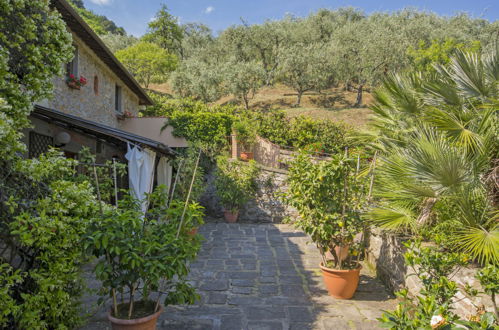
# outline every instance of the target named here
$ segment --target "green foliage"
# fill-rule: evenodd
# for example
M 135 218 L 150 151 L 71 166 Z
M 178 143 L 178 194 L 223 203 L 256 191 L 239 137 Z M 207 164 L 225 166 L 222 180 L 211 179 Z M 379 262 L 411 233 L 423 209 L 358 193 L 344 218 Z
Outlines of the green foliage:
M 52 77 L 62 73 L 63 63 L 69 62 L 72 53 L 71 36 L 56 9 L 50 9 L 47 1 L 37 1 L 29 2 L 18 0 L 1 0 L 0 5 L 0 64 L 0 97 L 4 99 L 8 106 L 1 109 L 12 122 L 14 129 L 19 129 L 28 125 L 27 115 L 31 110 L 33 101 L 51 97 L 52 85 Z
M 215 183 L 217 195 L 218 195 L 224 208 L 233 212 L 237 212 L 239 210 L 255 195 L 257 188 L 257 184 L 256 179 L 259 173 L 259 169 L 254 161 L 249 161 L 248 163 L 229 159 L 224 156 L 217 157 L 217 167 Z
M 126 35 L 125 31 L 122 27 L 118 27 L 112 20 L 110 20 L 105 16 L 96 14 L 92 11 L 85 8 L 83 2 L 80 0 L 69 0 L 70 3 L 78 13 L 92 29 L 96 33 L 100 36 L 105 35 L 109 33 L 119 35 Z
M 499 229 L 497 221 L 497 207 L 493 199 L 493 188 L 486 181 L 488 174 L 492 172 L 494 160 L 497 156 L 497 101 L 498 95 L 496 69 L 499 57 L 496 49 L 490 54 L 463 53 L 457 50 L 447 66 L 436 65 L 436 73 L 431 75 L 415 73 L 388 77 L 383 84 L 383 88 L 375 92 L 375 102 L 372 108 L 375 112 L 373 127 L 377 130 L 370 145 L 382 152 L 380 169 L 377 175 L 375 194 L 379 201 L 378 205 L 371 213 L 372 220 L 386 229 L 418 235 L 434 231 L 433 226 L 448 223 L 446 236 L 449 248 L 466 252 L 481 263 L 499 263 Z
M 67 160 L 59 153 L 52 152 L 35 160 L 22 160 L 17 153 L 26 149 L 19 141 L 21 129 L 29 125 L 28 115 L 34 102 L 51 96 L 53 77 L 61 74 L 63 65 L 71 59 L 71 36 L 57 11 L 49 7 L 49 1 L 13 1 L 0 1 L 0 211 L 0 248 L 0 282 L 1 288 L 0 327 L 26 329 L 66 329 L 78 326 L 80 320 L 79 299 L 82 293 L 82 282 L 78 268 L 85 259 L 80 244 L 87 222 L 82 220 L 93 216 L 96 206 L 91 187 L 88 182 L 72 183 L 74 162 Z
M 150 83 L 160 83 L 167 80 L 168 73 L 174 70 L 177 64 L 177 58 L 164 49 L 153 43 L 143 41 L 116 52 L 116 56 L 137 79 L 145 88 L 148 88 Z
M 65 159 L 61 153 L 53 152 L 36 160 L 19 160 L 17 172 L 12 178 L 2 181 L 2 192 L 11 193 L 9 200 L 3 201 L 1 209 L 2 218 L 1 235 L 6 238 L 3 242 L 12 253 L 10 258 L 2 254 L 0 261 L 9 263 L 6 273 L 0 274 L 0 282 L 7 283 L 7 291 L 2 293 L 10 297 L 7 301 L 9 310 L 1 310 L 3 325 L 9 327 L 49 329 L 53 328 L 68 329 L 80 323 L 79 300 L 83 291 L 83 285 L 79 269 L 86 259 L 80 244 L 89 222 L 81 220 L 93 217 L 97 209 L 97 205 L 91 185 L 86 181 L 79 183 L 72 182 L 71 178 L 76 175 L 74 168 L 74 161 Z M 12 181 L 23 180 L 24 184 L 18 187 Z M 16 282 L 16 287 L 9 287 L 9 283 Z M 42 187 L 38 192 L 36 186 Z
M 423 72 L 435 72 L 434 65 L 447 65 L 450 61 L 450 56 L 454 55 L 457 50 L 468 52 L 478 52 L 480 49 L 480 41 L 473 41 L 468 44 L 463 43 L 451 38 L 448 38 L 444 40 L 432 40 L 431 44 L 428 44 L 424 41 L 420 41 L 416 47 L 410 47 L 407 51 L 413 68 L 418 71 Z
M 219 99 L 225 92 L 223 83 L 225 78 L 224 71 L 220 66 L 210 64 L 193 58 L 181 62 L 177 70 L 173 72 L 170 78 L 170 82 L 175 93 L 182 97 L 193 97 L 201 100 L 205 102 L 211 102 Z
M 311 44 L 312 45 L 296 44 L 282 50 L 282 63 L 280 68 L 278 77 L 279 81 L 292 88 L 297 92 L 297 97 L 296 106 L 300 105 L 302 95 L 306 92 L 312 90 L 320 91 L 332 87 L 335 82 L 335 73 L 331 62 L 323 45 Z
M 132 46 L 138 42 L 138 38 L 137 38 L 132 35 L 124 35 L 118 34 L 108 33 L 106 34 L 100 36 L 100 37 L 107 47 L 114 53 L 118 51 Z
M 175 167 L 179 173 L 176 185 L 173 198 L 177 200 L 183 201 L 187 200 L 187 196 L 189 192 L 190 186 L 196 165 L 199 152 L 196 148 L 189 147 L 184 150 L 178 150 L 179 154 L 175 159 Z M 205 170 L 200 164 L 197 168 L 193 185 L 190 197 L 190 200 L 197 202 L 204 192 L 206 187 L 205 178 Z
M 242 145 L 242 146 L 247 152 L 256 139 L 256 128 L 254 124 L 251 120 L 245 119 L 240 119 L 233 124 L 233 129 L 237 136 L 237 142 Z
M 264 70 L 256 61 L 246 62 L 239 62 L 234 59 L 227 64 L 225 76 L 225 84 L 227 87 L 228 92 L 242 100 L 246 110 L 249 109 L 249 102 L 264 82 Z
M 289 185 L 288 191 L 284 194 L 287 203 L 297 209 L 299 216 L 293 224 L 308 234 L 319 249 L 325 262 L 325 254 L 328 250 L 333 254 L 335 261 L 334 267 L 340 269 L 346 269 L 350 267 L 357 267 L 357 265 L 341 261 L 336 254 L 335 246 L 345 246 L 351 244 L 356 234 L 360 232 L 363 226 L 361 215 L 366 201 L 365 197 L 366 183 L 356 172 L 356 160 L 341 154 L 334 155 L 329 161 L 315 161 L 306 153 L 302 152 L 289 163 L 289 172 L 287 181 Z
M 114 172 L 116 172 L 116 179 L 118 180 L 127 178 L 127 165 L 116 160 L 117 161 L 108 160 L 104 162 L 103 166 L 95 166 L 95 173 L 93 164 L 97 163 L 95 156 L 91 153 L 88 147 L 83 147 L 79 153 L 80 171 L 80 175 L 74 180 L 81 181 L 89 180 L 96 191 L 97 191 L 97 183 L 95 179 L 95 174 L 97 174 L 98 185 L 101 201 L 111 204 L 116 203 L 115 199 L 115 191 Z
M 240 112 L 238 107 L 230 105 L 210 105 L 204 102 L 187 97 L 188 98 L 173 98 L 169 96 L 150 93 L 150 96 L 154 102 L 154 105 L 146 108 L 147 109 L 141 113 L 144 116 L 171 117 L 174 113 L 198 113 L 202 112 L 221 113 L 229 115 L 234 115 Z
M 479 314 L 468 321 L 461 320 L 452 310 L 452 300 L 458 291 L 457 284 L 451 280 L 458 268 L 467 265 L 468 257 L 462 254 L 443 250 L 438 247 L 423 247 L 421 242 L 406 243 L 408 250 L 405 255 L 406 264 L 413 269 L 414 273 L 422 283 L 423 287 L 416 299 L 409 296 L 407 289 L 400 290 L 396 295 L 402 300 L 394 311 L 385 311 L 379 320 L 381 327 L 392 329 L 460 329 L 464 328 L 469 329 L 495 329 L 495 319 L 493 313 L 485 313 Z M 491 280 L 497 282 L 497 277 Z
M 124 300 L 124 289 L 129 290 L 129 297 L 118 311 L 113 313 L 115 317 L 126 319 L 136 318 L 133 307 L 137 298 L 136 294 L 140 289 L 142 302 L 149 301 L 152 292 L 166 293 L 164 304 L 193 303 L 197 297 L 196 290 L 185 281 L 189 271 L 188 263 L 194 259 L 200 246 L 200 238 L 188 236 L 188 231 L 202 223 L 202 207 L 195 203 L 190 203 L 187 208 L 185 222 L 180 221 L 185 206 L 183 202 L 174 200 L 165 208 L 167 196 L 160 186 L 149 197 L 150 207 L 145 216 L 142 213 L 139 201 L 128 195 L 120 201 L 119 206 L 106 208 L 103 215 L 95 219 L 89 232 L 86 245 L 99 260 L 95 268 L 96 277 L 102 282 L 102 294 L 111 296 L 116 305 L 116 297 L 119 292 Z M 148 311 L 151 315 L 156 309 L 152 308 Z M 177 230 L 180 234 L 177 238 Z
M 334 153 L 343 152 L 345 148 L 350 146 L 350 142 L 347 141 L 347 137 L 348 129 L 345 125 L 328 120 L 316 120 L 303 116 L 299 116 L 291 119 L 287 119 L 284 112 L 280 111 L 272 111 L 263 113 L 254 113 L 254 121 L 257 126 L 257 130 L 259 135 L 283 147 L 290 147 L 298 149 L 305 148 L 313 145 L 317 151 L 328 153 Z
M 212 157 L 221 152 L 227 145 L 228 137 L 230 136 L 233 119 L 231 115 L 221 113 L 201 112 L 196 113 L 176 112 L 170 116 L 166 125 L 170 125 L 174 128 L 173 133 L 174 136 L 184 137 L 194 145 L 201 148 L 207 155 Z
M 494 307 L 495 316 L 496 320 L 499 320 L 499 315 L 496 297 L 499 292 L 499 266 L 490 264 L 483 268 L 477 273 L 476 278 L 479 280 L 485 294 L 489 295 L 493 303 Z
M 178 23 L 178 19 L 170 14 L 166 5 L 164 3 L 152 21 L 149 24 L 149 32 L 143 37 L 144 41 L 154 42 L 171 54 L 178 54 L 181 47 L 181 43 L 183 38 L 183 32 Z

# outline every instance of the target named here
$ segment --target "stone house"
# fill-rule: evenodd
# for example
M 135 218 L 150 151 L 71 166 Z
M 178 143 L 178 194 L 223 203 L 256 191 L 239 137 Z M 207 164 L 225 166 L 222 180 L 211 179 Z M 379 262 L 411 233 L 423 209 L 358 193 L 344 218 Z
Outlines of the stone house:
M 64 67 L 65 75 L 53 78 L 54 88 L 53 98 L 37 102 L 30 117 L 33 127 L 24 131 L 24 141 L 28 147 L 28 157 L 36 157 L 48 150 L 51 145 L 62 149 L 67 157 L 77 158 L 80 150 L 87 146 L 96 157 L 98 163 L 114 158 L 123 161 L 129 144 L 154 151 L 158 159 L 162 157 L 172 158 L 175 153 L 172 148 L 186 146 L 183 139 L 174 138 L 169 130 L 161 131 L 164 121 L 137 117 L 140 109 L 153 103 L 150 98 L 133 77 L 116 58 L 103 42 L 78 14 L 66 0 L 51 0 L 52 7 L 59 11 L 73 37 L 75 52 L 73 60 Z

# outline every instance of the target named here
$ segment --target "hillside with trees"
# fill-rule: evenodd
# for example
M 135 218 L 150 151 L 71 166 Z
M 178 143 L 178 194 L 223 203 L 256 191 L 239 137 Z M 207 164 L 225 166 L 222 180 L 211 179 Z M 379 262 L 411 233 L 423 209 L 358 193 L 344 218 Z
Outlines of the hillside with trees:
M 178 98 L 188 97 L 210 104 L 239 104 L 242 108 L 258 110 L 282 109 L 291 117 L 302 115 L 344 121 L 355 126 L 364 126 L 371 112 L 366 108 L 370 103 L 372 91 L 389 75 L 414 70 L 435 73 L 434 64 L 445 65 L 456 51 L 489 51 L 499 39 L 499 21 L 492 22 L 462 14 L 446 17 L 430 12 L 407 9 L 396 12 L 376 12 L 371 14 L 349 7 L 332 10 L 322 9 L 305 17 L 287 16 L 279 20 L 268 20 L 261 24 L 249 24 L 243 20 L 216 35 L 207 26 L 197 23 L 181 23 L 163 4 L 150 24 L 147 33 L 141 38 L 130 37 L 113 23 L 86 10 L 80 1 L 74 1 L 75 6 L 102 37 L 105 42 L 144 87 Z M 150 65 L 141 65 L 146 60 Z

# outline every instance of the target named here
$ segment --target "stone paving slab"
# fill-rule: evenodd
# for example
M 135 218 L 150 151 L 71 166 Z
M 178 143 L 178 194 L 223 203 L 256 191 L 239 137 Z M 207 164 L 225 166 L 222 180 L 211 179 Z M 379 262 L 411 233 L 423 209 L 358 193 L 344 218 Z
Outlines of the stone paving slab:
M 192 306 L 168 306 L 158 321 L 158 329 L 212 329 L 221 330 L 256 329 L 260 330 L 299 329 L 378 329 L 376 318 L 380 316 L 383 310 L 395 308 L 396 301 L 379 281 L 365 270 L 361 271 L 361 279 L 357 293 L 352 300 L 338 300 L 328 296 L 318 267 L 320 257 L 314 245 L 310 243 L 308 237 L 291 226 L 282 224 L 241 224 L 207 223 L 198 231 L 205 239 L 197 260 L 192 265 L 189 279 L 198 289 L 202 299 Z M 100 308 L 83 329 L 109 329 L 104 310 Z

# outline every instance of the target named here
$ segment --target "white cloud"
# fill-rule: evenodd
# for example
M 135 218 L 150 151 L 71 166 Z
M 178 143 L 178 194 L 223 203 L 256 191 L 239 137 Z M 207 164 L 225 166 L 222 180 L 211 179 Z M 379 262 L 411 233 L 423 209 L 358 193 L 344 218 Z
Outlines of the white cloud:
M 216 9 L 212 6 L 208 6 L 204 11 L 205 14 L 209 14 L 215 10 Z
M 93 3 L 97 5 L 106 5 L 110 4 L 112 0 L 89 0 Z

